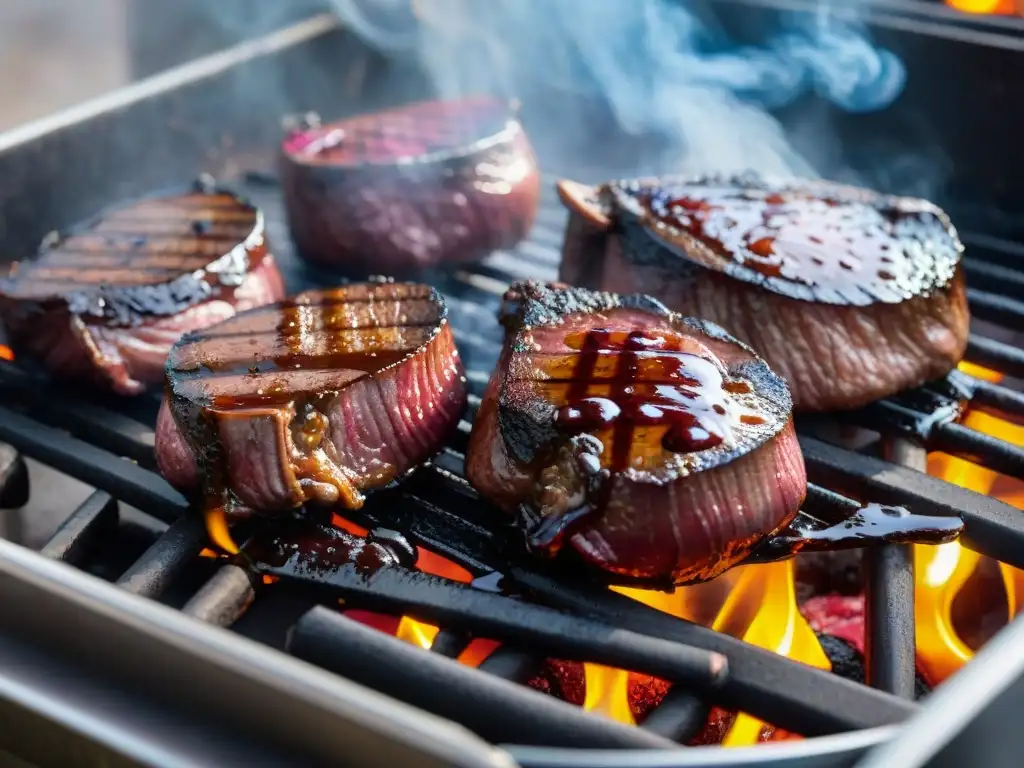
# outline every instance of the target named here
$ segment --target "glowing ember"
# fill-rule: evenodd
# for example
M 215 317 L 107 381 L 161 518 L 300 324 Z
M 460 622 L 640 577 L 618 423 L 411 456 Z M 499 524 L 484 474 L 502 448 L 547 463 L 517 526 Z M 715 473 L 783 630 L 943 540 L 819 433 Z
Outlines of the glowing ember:
M 408 643 L 419 646 L 425 649 L 430 648 L 436 635 L 439 631 L 438 627 L 427 624 L 417 621 L 405 616 L 401 620 L 395 633 L 398 638 Z
M 0 359 L 9 361 L 13 361 L 15 358 L 13 351 L 10 347 L 0 344 Z

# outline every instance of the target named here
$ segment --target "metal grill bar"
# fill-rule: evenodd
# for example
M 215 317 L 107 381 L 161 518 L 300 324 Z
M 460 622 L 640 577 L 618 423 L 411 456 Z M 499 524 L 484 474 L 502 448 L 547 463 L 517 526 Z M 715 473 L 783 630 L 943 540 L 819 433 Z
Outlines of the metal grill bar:
M 969 284 L 973 287 L 989 293 L 1002 295 L 1018 300 L 1024 299 L 1024 278 L 1018 270 L 1010 267 L 993 264 L 966 256 L 963 261 L 965 271 Z
M 87 484 L 103 491 L 166 522 L 174 521 L 187 511 L 188 505 L 184 498 L 157 475 L 88 443 L 71 437 L 64 432 L 41 424 L 28 417 L 5 408 L 0 408 L 0 439 L 14 446 L 25 455 L 49 465 Z
M 439 654 L 448 658 L 456 659 L 468 646 L 472 638 L 468 633 L 450 629 L 442 629 L 436 635 L 430 647 L 431 652 Z
M 437 654 L 427 654 L 397 639 L 371 629 L 318 606 L 305 615 L 294 628 L 288 643 L 288 650 L 298 657 L 389 695 L 395 695 L 414 705 L 464 725 L 492 742 L 558 746 L 622 749 L 673 748 L 675 744 L 652 733 L 591 715 L 552 697 L 489 675 Z
M 1015 377 L 1024 377 L 1024 351 L 1009 344 L 974 334 L 970 334 L 965 357 L 969 362 Z
M 1024 324 L 1024 302 L 998 294 L 968 288 L 967 292 L 970 311 L 973 318 L 993 323 L 1014 330 L 1021 328 Z
M 116 410 L 77 396 L 59 387 L 55 387 L 41 377 L 27 374 L 12 363 L 0 360 L 0 388 L 16 394 L 19 399 L 33 406 L 33 417 L 85 439 L 94 446 L 131 459 L 147 469 L 154 469 L 154 433 L 152 428 L 124 414 L 122 406 Z
M 937 426 L 930 436 L 929 444 L 932 449 L 948 453 L 968 460 L 1008 476 L 1024 479 L 1024 447 L 1014 445 L 989 435 L 968 428 L 956 423 L 946 423 Z
M 968 382 L 974 393 L 971 402 L 971 407 L 980 407 L 986 410 L 995 410 L 997 415 L 1014 417 L 1024 414 L 1024 394 L 1011 389 L 978 379 L 971 378 Z
M 721 653 L 729 659 L 729 673 L 716 697 L 724 707 L 742 710 L 774 725 L 809 736 L 815 736 L 900 722 L 915 710 L 914 704 L 803 664 L 789 660 L 726 635 L 655 610 L 622 595 L 585 584 L 571 585 L 536 572 L 513 568 L 509 574 L 512 579 L 547 603 L 604 621 L 620 623 L 644 634 L 682 642 Z
M 497 677 L 513 682 L 524 684 L 539 673 L 544 662 L 543 658 L 534 654 L 517 649 L 507 644 L 503 644 L 493 652 L 480 664 L 479 669 Z
M 967 247 L 967 253 L 972 260 L 980 261 L 1013 269 L 1019 269 L 1024 260 L 1024 248 L 1021 244 L 1004 239 L 981 234 L 963 232 L 960 237 Z
M 206 543 L 206 531 L 201 516 L 193 514 L 184 514 L 118 579 L 117 585 L 129 592 L 145 597 L 155 598 L 160 596 L 175 578 L 193 562 Z
M 667 642 L 620 628 L 618 623 L 596 622 L 468 587 L 463 584 L 424 573 L 385 568 L 367 576 L 350 564 L 316 579 L 317 584 L 345 597 L 347 602 L 366 609 L 410 616 L 422 621 L 528 647 L 551 657 L 593 662 L 649 674 L 683 684 L 706 694 L 714 694 L 727 676 L 725 658 L 717 653 L 697 649 L 678 641 Z M 292 569 L 271 568 L 266 571 L 282 578 L 296 578 Z
M 681 688 L 673 687 L 654 710 L 647 715 L 640 727 L 675 742 L 685 743 L 697 735 L 702 729 L 707 721 L 711 707 Z
M 866 611 L 866 677 L 870 685 L 906 699 L 914 699 L 916 663 L 913 548 L 909 545 L 889 544 L 867 550 L 865 560 L 866 582 L 865 589 Z M 926 470 L 926 456 L 923 448 L 904 440 L 895 440 L 889 444 L 889 458 L 896 463 L 921 472 Z
M 98 542 L 112 535 L 118 524 L 118 505 L 116 500 L 102 491 L 95 491 L 62 523 L 41 550 L 42 555 L 74 565 L 80 565 Z
M 0 509 L 16 509 L 27 503 L 29 496 L 29 479 L 26 465 L 22 457 L 14 447 L 0 442 Z
M 1024 479 L 1024 448 L 952 421 L 959 415 L 958 403 L 950 402 L 944 405 L 939 403 L 936 410 L 930 413 L 915 409 L 899 399 L 891 399 L 872 404 L 860 410 L 842 417 L 844 421 L 866 427 L 890 436 L 901 436 L 923 442 L 930 450 L 942 451 L 975 463 L 1009 476 Z M 1008 390 L 1000 391 L 990 388 L 986 390 L 990 398 L 997 398 L 1004 410 L 1014 408 L 1021 397 L 1017 392 L 1007 396 Z M 929 392 L 923 389 L 916 392 L 922 400 Z
M 225 627 L 230 626 L 243 614 L 253 601 L 256 595 L 250 574 L 244 569 L 235 565 L 224 565 L 219 568 L 216 573 L 186 604 L 182 609 L 185 614 L 209 623 Z

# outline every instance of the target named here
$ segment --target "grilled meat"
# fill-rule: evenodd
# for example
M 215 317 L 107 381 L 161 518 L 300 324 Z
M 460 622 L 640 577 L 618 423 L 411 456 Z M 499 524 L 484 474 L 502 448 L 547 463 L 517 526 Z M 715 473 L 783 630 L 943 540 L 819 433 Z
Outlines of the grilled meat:
M 806 492 L 806 473 L 792 424 L 790 396 L 783 381 L 751 350 L 713 324 L 676 315 L 652 299 L 523 282 L 507 293 L 504 320 L 507 332 L 505 346 L 474 423 L 467 458 L 467 477 L 479 492 L 516 516 L 532 549 L 552 555 L 566 544 L 587 563 L 620 579 L 665 585 L 709 579 L 742 560 L 758 542 L 792 520 Z
M 198 189 L 182 193 L 144 199 L 106 212 L 64 234 L 46 240 L 35 258 L 18 264 L 7 279 L 0 281 L 0 312 L 15 350 L 41 360 L 51 371 L 63 377 L 84 379 L 129 396 L 161 382 L 168 350 L 183 333 L 209 326 L 242 310 L 283 298 L 283 283 L 265 243 L 262 215 L 255 207 L 232 194 L 214 189 Z
M 290 230 L 301 255 L 318 264 L 357 271 L 401 273 L 446 262 L 473 261 L 498 248 L 511 247 L 528 233 L 538 206 L 539 174 L 529 140 L 506 104 L 486 97 L 456 101 L 420 103 L 296 131 L 284 140 L 281 156 L 281 175 Z
M 893 197 L 826 182 L 769 182 L 752 175 L 738 178 L 665 179 L 608 183 L 596 189 L 565 181 L 559 184 L 560 197 L 570 210 L 560 278 L 572 284 L 598 289 L 649 293 L 676 311 L 712 320 L 752 346 L 788 381 L 797 410 L 815 411 L 853 408 L 942 376 L 958 363 L 966 348 L 969 322 L 959 240 L 945 213 L 926 201 Z
M 254 512 L 271 516 L 313 501 L 359 508 L 365 491 L 384 486 L 433 454 L 460 417 L 465 401 L 465 381 L 442 299 L 431 287 L 417 284 L 377 282 L 302 293 L 285 302 L 242 313 L 214 327 L 183 337 L 172 349 L 167 362 L 168 395 L 157 423 L 156 450 L 159 468 L 169 482 L 188 493 L 202 492 L 211 531 L 222 530 L 223 519 Z

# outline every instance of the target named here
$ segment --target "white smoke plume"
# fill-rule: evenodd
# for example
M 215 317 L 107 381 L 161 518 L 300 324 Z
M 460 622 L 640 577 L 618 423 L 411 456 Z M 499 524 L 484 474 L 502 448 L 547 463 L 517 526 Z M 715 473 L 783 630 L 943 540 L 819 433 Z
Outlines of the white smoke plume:
M 767 112 L 812 92 L 850 112 L 884 108 L 898 96 L 905 82 L 905 69 L 892 53 L 873 46 L 862 27 L 829 16 L 827 3 L 815 14 L 780 14 L 777 27 L 755 47 L 733 42 L 691 3 L 669 0 L 331 0 L 342 21 L 372 45 L 396 56 L 413 57 L 426 70 L 441 97 L 484 92 L 522 100 L 530 134 L 558 132 L 577 153 L 569 164 L 614 167 L 601 153 L 613 151 L 606 127 L 595 122 L 595 114 L 608 115 L 614 123 L 616 144 L 642 165 L 636 172 L 757 170 L 764 173 L 814 176 L 815 169 L 791 147 L 778 121 Z M 720 3 L 719 12 L 745 13 L 745 5 Z

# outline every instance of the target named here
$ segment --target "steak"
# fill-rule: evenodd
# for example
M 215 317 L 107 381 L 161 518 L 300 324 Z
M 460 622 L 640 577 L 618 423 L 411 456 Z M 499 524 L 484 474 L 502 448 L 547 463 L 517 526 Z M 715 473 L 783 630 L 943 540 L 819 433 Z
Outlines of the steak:
M 854 408 L 944 375 L 958 363 L 966 348 L 969 320 L 959 238 L 944 212 L 924 200 L 894 197 L 827 182 L 805 181 L 769 181 L 750 175 L 734 178 L 703 177 L 615 182 L 594 188 L 561 181 L 558 193 L 571 212 L 565 240 L 560 280 L 588 288 L 649 293 L 674 310 L 711 320 L 754 347 L 790 385 L 796 410 L 816 411 Z
M 711 323 L 675 315 L 654 299 L 639 295 L 624 296 L 532 282 L 514 285 L 506 296 L 503 320 L 507 333 L 502 355 L 475 420 L 467 456 L 467 477 L 476 489 L 515 517 L 533 551 L 552 556 L 565 548 L 612 580 L 667 585 L 710 579 L 743 560 L 756 544 L 791 521 L 806 493 L 806 474 L 791 418 L 791 399 L 785 384 L 753 351 Z
M 452 101 L 420 103 L 297 130 L 284 139 L 280 163 L 285 203 L 291 234 L 301 255 L 316 264 L 376 274 L 408 272 L 441 263 L 478 260 L 495 249 L 512 247 L 528 233 L 537 209 L 539 194 L 539 173 L 528 138 L 506 103 L 487 97 Z
M 156 452 L 159 469 L 169 482 L 188 494 L 201 494 L 209 527 L 218 543 L 226 543 L 224 520 L 255 513 L 272 517 L 311 502 L 359 509 L 368 490 L 385 486 L 434 454 L 463 411 L 466 396 L 463 370 L 440 295 L 427 285 L 380 282 L 352 284 L 335 289 L 302 293 L 285 302 L 248 311 L 201 332 L 186 335 L 171 349 L 166 368 L 168 392 L 156 427 Z
M 15 265 L 8 278 L 0 281 L 0 313 L 15 351 L 37 359 L 58 376 L 85 380 L 126 395 L 138 394 L 149 385 L 161 383 L 168 350 L 182 333 L 206 327 L 245 309 L 283 298 L 283 283 L 265 241 L 263 218 L 258 208 L 225 190 L 199 188 L 180 193 L 151 197 L 107 211 L 65 233 L 48 237 L 34 258 Z

